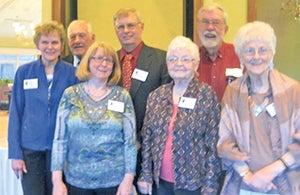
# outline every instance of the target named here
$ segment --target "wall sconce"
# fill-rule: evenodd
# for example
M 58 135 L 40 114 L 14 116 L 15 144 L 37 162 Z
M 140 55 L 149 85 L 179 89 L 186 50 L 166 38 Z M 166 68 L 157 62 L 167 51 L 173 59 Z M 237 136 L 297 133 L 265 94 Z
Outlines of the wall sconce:
M 293 16 L 295 20 L 299 20 L 300 22 L 300 11 L 299 0 L 287 0 L 285 3 L 281 3 L 281 9 L 285 14 Z

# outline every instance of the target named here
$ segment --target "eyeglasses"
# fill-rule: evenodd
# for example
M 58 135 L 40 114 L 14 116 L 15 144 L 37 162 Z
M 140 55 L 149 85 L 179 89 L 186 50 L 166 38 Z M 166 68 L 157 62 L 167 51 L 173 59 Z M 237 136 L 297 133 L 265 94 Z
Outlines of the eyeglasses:
M 218 27 L 224 24 L 222 21 L 218 20 L 212 20 L 202 19 L 201 22 L 201 24 L 205 26 L 209 26 L 211 23 L 214 27 Z
M 140 22 L 136 22 L 138 23 L 131 23 L 125 24 L 121 24 L 117 26 L 116 25 L 116 30 L 119 31 L 124 31 L 125 30 L 125 26 L 128 30 L 134 30 L 139 23 L 140 25 Z
M 184 56 L 180 58 L 176 56 L 172 56 L 173 57 L 166 58 L 168 59 L 166 60 L 172 64 L 179 62 L 179 59 L 182 63 L 186 64 L 191 62 L 194 61 L 194 58 L 188 57 L 189 56 Z
M 242 52 L 247 56 L 253 56 L 257 53 L 260 55 L 264 55 L 269 54 L 267 53 L 271 50 L 269 48 L 265 47 L 260 47 L 256 49 L 257 48 L 250 47 L 248 48 L 247 48 Z
M 89 58 L 91 59 L 91 60 L 102 63 L 105 61 L 107 64 L 113 64 L 114 63 L 113 60 L 107 57 L 97 56 L 93 56 Z

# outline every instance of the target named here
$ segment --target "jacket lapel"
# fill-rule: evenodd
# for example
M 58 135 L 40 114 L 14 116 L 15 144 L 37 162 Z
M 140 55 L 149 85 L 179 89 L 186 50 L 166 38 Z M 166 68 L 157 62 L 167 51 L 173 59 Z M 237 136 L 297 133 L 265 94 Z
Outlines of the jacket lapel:
M 147 46 L 143 45 L 143 46 L 140 52 L 137 63 L 136 68 L 143 70 L 148 72 L 149 68 L 148 68 L 151 64 L 152 62 L 151 57 L 152 55 L 151 50 L 149 50 Z M 143 81 L 135 80 L 137 79 L 132 79 L 132 85 L 131 83 L 130 93 L 132 97 L 133 98 L 134 98 L 136 94 L 139 89 L 142 82 Z

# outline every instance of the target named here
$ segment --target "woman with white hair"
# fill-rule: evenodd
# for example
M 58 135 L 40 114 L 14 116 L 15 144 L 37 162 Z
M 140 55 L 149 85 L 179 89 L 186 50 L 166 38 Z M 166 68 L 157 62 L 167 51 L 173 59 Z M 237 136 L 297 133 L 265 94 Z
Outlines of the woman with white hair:
M 160 87 L 152 92 L 148 97 L 146 113 L 142 130 L 142 168 L 138 184 L 140 192 L 144 194 L 152 194 L 152 183 L 156 184 L 158 195 L 185 195 L 216 194 L 218 186 L 217 176 L 220 171 L 220 164 L 217 154 L 216 146 L 218 137 L 217 133 L 220 113 L 220 106 L 214 90 L 208 85 L 197 80 L 197 70 L 199 62 L 199 51 L 197 45 L 188 38 L 182 36 L 178 36 L 173 39 L 169 45 L 166 58 L 169 75 L 172 77 L 173 81 Z
M 250 195 L 277 194 L 298 194 L 293 191 L 300 187 L 299 176 L 295 177 L 297 171 L 292 169 L 299 165 L 299 145 L 295 142 L 299 141 L 300 119 L 300 86 L 298 82 L 279 72 L 273 68 L 273 58 L 275 54 L 276 42 L 276 37 L 273 29 L 269 24 L 262 22 L 256 21 L 247 24 L 240 28 L 235 39 L 235 50 L 241 62 L 246 69 L 246 73 L 228 86 L 223 97 L 221 117 L 219 129 L 218 154 L 222 159 L 223 166 L 227 171 L 223 188 L 221 194 L 227 195 L 244 194 Z

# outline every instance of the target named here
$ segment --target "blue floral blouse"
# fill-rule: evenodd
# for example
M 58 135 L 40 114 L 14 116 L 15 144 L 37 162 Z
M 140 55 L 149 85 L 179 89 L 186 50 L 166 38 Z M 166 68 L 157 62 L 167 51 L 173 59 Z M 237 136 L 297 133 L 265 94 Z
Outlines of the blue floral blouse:
M 66 89 L 60 102 L 57 115 L 57 121 L 53 145 L 51 170 L 64 170 L 67 183 L 77 187 L 88 189 L 105 188 L 116 186 L 120 184 L 123 179 L 125 173 L 135 174 L 136 160 L 137 151 L 136 146 L 136 137 L 135 114 L 131 98 L 128 92 L 124 89 L 118 86 L 111 86 L 112 90 L 109 95 L 99 101 L 93 101 L 84 89 L 83 83 L 81 83 Z

